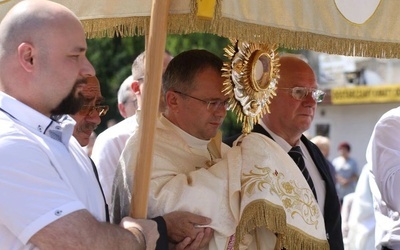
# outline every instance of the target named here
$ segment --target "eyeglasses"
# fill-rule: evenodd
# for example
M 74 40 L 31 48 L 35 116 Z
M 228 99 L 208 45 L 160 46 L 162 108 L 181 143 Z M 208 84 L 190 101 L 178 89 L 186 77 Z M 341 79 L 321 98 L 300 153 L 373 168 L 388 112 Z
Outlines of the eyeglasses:
M 193 96 L 177 91 L 174 90 L 173 92 L 177 93 L 184 96 L 189 97 L 196 100 L 200 101 L 206 104 L 207 104 L 207 110 L 217 111 L 220 107 L 224 107 L 225 111 L 229 109 L 229 101 L 227 100 L 203 100 Z
M 93 111 L 96 111 L 100 117 L 103 116 L 105 116 L 108 110 L 109 110 L 109 106 L 107 105 L 98 105 L 94 106 L 90 105 L 83 105 L 79 112 L 82 114 L 90 116 L 93 114 Z
M 294 99 L 301 101 L 302 100 L 311 93 L 312 98 L 318 103 L 322 102 L 324 98 L 326 93 L 325 92 L 321 90 L 303 87 L 283 88 L 279 88 L 278 86 L 278 89 L 284 90 L 288 90 L 288 91 Z

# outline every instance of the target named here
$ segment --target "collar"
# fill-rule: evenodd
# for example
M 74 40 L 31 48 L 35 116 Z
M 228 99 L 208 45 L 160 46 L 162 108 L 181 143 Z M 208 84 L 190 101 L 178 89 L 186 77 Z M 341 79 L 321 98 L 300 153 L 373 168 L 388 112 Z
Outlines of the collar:
M 292 146 L 288 143 L 281 137 L 270 130 L 262 120 L 260 120 L 259 124 L 270 134 L 272 138 L 276 143 L 282 147 L 282 149 L 288 152 L 291 150 Z M 302 150 L 303 154 L 303 156 L 307 156 L 304 153 L 304 152 L 308 151 L 307 150 L 304 144 L 300 139 L 296 146 L 300 146 L 301 150 Z
M 1 111 L 17 122 L 28 128 L 29 130 L 49 136 L 49 131 L 59 131 L 61 137 L 60 140 L 66 145 L 68 144 L 69 140 L 72 135 L 75 122 L 70 116 L 66 115 L 62 116 L 58 121 L 53 120 L 50 118 L 42 114 L 23 103 L 11 96 L 5 93 L 0 91 L 0 105 Z
M 171 122 L 166 118 L 162 115 L 160 118 L 161 122 L 165 125 L 163 126 L 169 127 L 179 134 L 182 139 L 192 148 L 203 149 L 205 148 L 206 150 L 208 143 L 211 141 L 209 140 L 203 140 L 195 137 L 186 132 Z

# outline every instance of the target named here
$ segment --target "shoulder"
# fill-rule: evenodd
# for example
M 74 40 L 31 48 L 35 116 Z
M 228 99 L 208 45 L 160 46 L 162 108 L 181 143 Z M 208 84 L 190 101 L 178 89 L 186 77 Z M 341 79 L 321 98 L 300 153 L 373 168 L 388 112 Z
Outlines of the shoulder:
M 16 129 L 5 131 L 0 132 L 0 157 L 1 161 L 11 160 L 14 161 L 17 159 L 23 160 L 24 159 L 31 159 L 33 163 L 35 158 L 39 158 L 43 157 L 44 152 L 38 144 L 38 143 L 26 136 L 26 134 Z M 20 158 L 21 152 L 27 157 Z
M 353 158 L 349 158 L 349 162 L 354 166 L 357 166 L 357 161 Z
M 114 138 L 122 137 L 128 135 L 128 136 L 132 134 L 137 128 L 137 124 L 135 119 L 132 118 L 134 117 L 130 117 L 123 120 L 113 126 L 108 128 L 98 135 L 96 141 L 100 139 L 100 140 L 104 140 L 107 141 Z
M 21 132 L 17 127 L 15 122 L 10 118 L 6 115 L 4 113 L 0 112 L 0 135 L 2 139 L 3 137 L 4 139 L 5 135 L 12 134 L 21 134 Z
M 223 141 L 225 144 L 231 147 L 233 146 L 233 144 L 237 138 L 242 134 L 240 133 L 224 138 Z
M 400 123 L 400 107 L 396 108 L 395 108 L 388 111 L 382 115 L 377 123 L 377 127 L 381 126 L 379 125 L 383 125 L 385 126 L 391 124 L 396 124 Z
M 35 148 L 39 149 L 37 142 L 33 138 L 40 135 L 35 135 L 34 132 L 16 123 L 7 117 L 2 116 L 2 118 L 0 114 L 0 153 L 7 156 L 7 152 L 14 152 L 12 151 L 20 152 L 24 152 L 24 154 Z
M 303 135 L 302 134 L 301 140 L 305 146 L 306 146 L 307 150 L 311 152 L 322 156 L 322 154 L 318 147 L 312 142 Z

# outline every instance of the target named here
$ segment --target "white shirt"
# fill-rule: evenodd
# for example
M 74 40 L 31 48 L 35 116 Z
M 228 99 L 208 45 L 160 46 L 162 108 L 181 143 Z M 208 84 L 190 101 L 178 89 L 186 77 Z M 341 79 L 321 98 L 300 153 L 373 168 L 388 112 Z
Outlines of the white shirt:
M 400 201 L 399 197 L 400 185 L 400 107 L 388 111 L 382 116 L 377 123 L 373 131 L 366 153 L 367 161 L 370 166 L 370 184 L 374 202 L 376 223 L 375 236 L 375 244 L 379 247 L 383 245 L 393 249 L 400 249 Z
M 324 215 L 324 209 L 326 194 L 326 185 L 319 172 L 306 147 L 301 141 L 299 145 L 302 151 L 306 167 L 309 173 L 314 185 L 317 196 L 317 201 L 319 205 L 321 213 Z M 281 146 L 287 153 L 293 147 L 282 138 L 274 133 L 269 129 L 267 127 L 261 120 L 260 125 L 270 134 L 277 144 Z
M 363 250 L 374 249 L 375 246 L 374 241 L 375 235 L 375 221 L 373 203 L 373 199 L 370 187 L 369 181 L 370 175 L 369 173 L 370 169 L 368 166 L 364 166 L 358 180 L 356 188 L 353 194 L 353 200 L 348 218 L 348 226 L 347 249 L 356 250 Z
M 100 221 L 105 221 L 104 201 L 90 162 L 75 138 L 71 137 L 75 123 L 69 116 L 64 116 L 61 123 L 54 121 L 4 93 L 0 92 L 0 195 L 0 245 L 2 249 L 34 249 L 33 245 L 27 242 L 33 235 L 52 222 L 68 214 L 81 209 L 86 209 Z M 60 136 L 61 141 L 51 138 L 49 134 L 51 130 Z
M 111 194 L 114 177 L 119 161 L 120 156 L 128 139 L 138 128 L 137 114 L 123 120 L 99 134 L 94 144 L 91 157 L 98 170 L 99 178 L 107 203 L 111 205 Z

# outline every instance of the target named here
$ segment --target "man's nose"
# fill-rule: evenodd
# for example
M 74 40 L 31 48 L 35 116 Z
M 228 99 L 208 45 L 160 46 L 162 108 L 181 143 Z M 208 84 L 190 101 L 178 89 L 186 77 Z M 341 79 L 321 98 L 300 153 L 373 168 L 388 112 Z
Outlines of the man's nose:
M 100 119 L 99 112 L 97 110 L 93 110 L 92 112 L 85 117 L 86 120 L 94 124 L 96 124 L 96 126 L 100 124 L 101 122 L 101 117 Z

